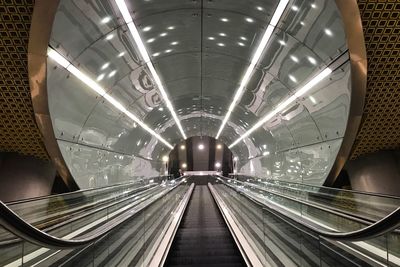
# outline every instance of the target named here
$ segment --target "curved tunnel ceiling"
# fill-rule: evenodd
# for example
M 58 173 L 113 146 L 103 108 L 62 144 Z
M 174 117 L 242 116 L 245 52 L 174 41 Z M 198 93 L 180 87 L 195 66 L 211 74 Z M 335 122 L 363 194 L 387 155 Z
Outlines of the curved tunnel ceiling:
M 334 1 L 324 0 L 226 1 L 188 1 L 184 0 L 168 1 L 66 1 L 60 1 L 55 17 L 48 50 L 47 81 L 49 104 L 55 135 L 71 168 L 83 149 L 99 155 L 112 152 L 108 157 L 118 158 L 122 155 L 140 157 L 146 160 L 157 160 L 174 146 L 187 136 L 218 136 L 238 157 L 243 170 L 258 163 L 260 174 L 267 169 L 277 177 L 283 176 L 282 171 L 273 164 L 294 157 L 314 170 L 303 173 L 314 173 L 312 180 L 324 178 L 335 160 L 345 134 L 351 96 L 350 67 L 342 19 Z M 286 174 L 293 167 L 288 163 Z M 247 161 L 257 157 L 257 163 Z M 267 161 L 260 158 L 272 155 Z

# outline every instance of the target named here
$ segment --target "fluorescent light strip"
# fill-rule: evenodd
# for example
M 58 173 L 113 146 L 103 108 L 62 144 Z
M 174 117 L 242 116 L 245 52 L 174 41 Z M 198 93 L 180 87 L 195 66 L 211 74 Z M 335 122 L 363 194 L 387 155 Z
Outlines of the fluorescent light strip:
M 175 121 L 180 132 L 183 138 L 185 139 L 187 138 L 185 134 L 179 119 L 176 113 L 164 87 L 159 76 L 156 71 L 153 64 L 150 59 L 150 57 L 146 49 L 138 31 L 135 25 L 128 9 L 124 0 L 115 0 L 116 3 L 121 13 L 124 20 L 128 27 L 137 46 L 142 57 L 150 71 L 158 88 L 161 93 L 161 95 L 165 102 L 168 109 L 169 109 L 172 116 Z
M 47 53 L 48 56 L 59 64 L 80 80 L 95 92 L 100 95 L 112 105 L 120 111 L 126 115 L 134 121 L 153 136 L 155 137 L 171 149 L 173 149 L 173 146 L 137 117 L 132 113 L 126 109 L 123 105 L 110 95 L 106 91 L 106 90 L 93 80 L 78 69 L 70 62 L 55 50 L 49 47 Z
M 230 105 L 227 113 L 224 118 L 219 130 L 215 138 L 218 139 L 231 115 L 231 114 L 237 103 L 240 99 L 249 80 L 256 65 L 261 57 L 262 53 L 271 37 L 274 30 L 289 2 L 289 0 L 281 0 L 278 5 L 277 9 L 276 9 L 270 22 L 265 31 L 260 43 L 257 48 L 251 60 L 251 62 L 244 75 L 242 79 L 239 87 L 235 93 L 233 100 Z
M 297 99 L 303 95 L 321 81 L 329 75 L 333 71 L 329 68 L 326 68 L 316 76 L 310 81 L 298 90 L 294 94 L 284 101 L 280 103 L 277 107 L 267 114 L 253 126 L 239 138 L 231 144 L 228 148 L 231 148 L 237 144 L 242 140 L 247 137 L 264 124 L 271 119 L 278 113 L 280 112 Z

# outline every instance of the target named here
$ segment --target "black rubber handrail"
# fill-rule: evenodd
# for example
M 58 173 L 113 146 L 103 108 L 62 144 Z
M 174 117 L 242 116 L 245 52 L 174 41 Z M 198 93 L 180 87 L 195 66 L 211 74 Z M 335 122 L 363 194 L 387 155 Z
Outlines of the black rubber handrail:
M 385 217 L 366 227 L 355 231 L 347 232 L 333 232 L 323 231 L 316 227 L 303 221 L 296 220 L 296 222 L 307 228 L 311 230 L 321 237 L 338 241 L 358 241 L 370 239 L 377 237 L 393 230 L 400 226 L 400 207 L 399 207 L 391 213 Z M 250 195 L 242 191 L 240 191 L 230 184 L 226 183 L 220 178 L 219 178 L 222 182 L 237 191 L 241 193 L 248 198 L 260 206 L 265 207 L 285 216 L 292 220 L 287 214 L 283 214 L 280 210 L 272 206 L 265 203 L 259 201 Z M 295 199 L 292 200 L 296 201 Z
M 0 201 L 0 225 L 14 234 L 27 241 L 42 247 L 58 249 L 64 249 L 80 247 L 94 242 L 111 231 L 115 227 L 133 216 L 153 203 L 154 202 L 148 203 L 139 209 L 137 212 L 126 217 L 116 225 L 111 225 L 108 227 L 103 227 L 101 231 L 97 232 L 95 235 L 88 238 L 66 240 L 61 238 L 50 235 L 38 229 L 32 225 L 26 222 L 17 214 Z M 182 179 L 167 191 L 163 193 L 155 199 L 157 200 L 173 190 L 182 183 Z

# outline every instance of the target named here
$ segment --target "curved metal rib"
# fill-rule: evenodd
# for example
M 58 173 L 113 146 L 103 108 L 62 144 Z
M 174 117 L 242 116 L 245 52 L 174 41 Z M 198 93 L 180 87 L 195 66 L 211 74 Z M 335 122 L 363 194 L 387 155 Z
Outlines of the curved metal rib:
M 400 207 L 399 207 L 391 213 L 385 217 L 366 227 L 359 230 L 348 232 L 334 232 L 324 231 L 319 229 L 314 226 L 303 221 L 296 220 L 296 223 L 300 224 L 306 228 L 310 229 L 318 235 L 322 237 L 338 241 L 357 241 L 370 239 L 384 234 L 393 230 L 400 226 Z M 294 220 L 288 216 L 284 214 L 274 207 L 265 203 L 260 202 L 250 195 L 237 189 L 233 186 L 227 183 L 219 178 L 222 182 L 237 191 L 241 193 L 261 207 L 265 207 L 291 220 Z M 292 199 L 293 201 L 297 201 L 296 199 Z

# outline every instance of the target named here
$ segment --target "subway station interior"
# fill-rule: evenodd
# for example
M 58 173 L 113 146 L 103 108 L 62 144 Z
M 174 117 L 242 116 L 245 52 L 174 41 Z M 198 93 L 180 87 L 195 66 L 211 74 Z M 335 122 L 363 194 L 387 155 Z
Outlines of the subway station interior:
M 35 0 L 0 0 L 0 266 L 278 266 L 400 266 L 400 0 Z

